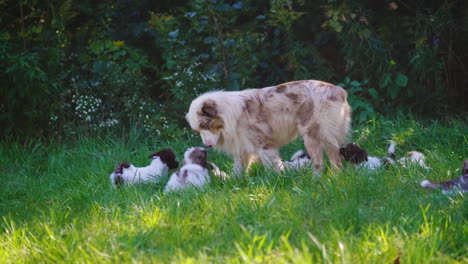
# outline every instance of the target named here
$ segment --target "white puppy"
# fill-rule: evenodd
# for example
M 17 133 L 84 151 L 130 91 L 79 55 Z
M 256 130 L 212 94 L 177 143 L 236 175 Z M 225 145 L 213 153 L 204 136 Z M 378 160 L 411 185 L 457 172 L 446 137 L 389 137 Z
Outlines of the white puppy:
M 149 157 L 152 160 L 149 166 L 143 167 L 136 167 L 132 164 L 128 162 L 123 162 L 118 165 L 114 171 L 110 176 L 110 181 L 114 186 L 125 185 L 130 185 L 135 183 L 146 182 L 157 182 L 161 176 L 166 174 L 169 170 L 176 169 L 178 165 L 175 154 L 171 149 L 164 149 L 162 150 L 151 154 Z
M 310 157 L 308 153 L 302 150 L 298 150 L 300 151 L 295 152 L 289 161 L 284 161 L 283 163 L 286 169 L 287 168 L 294 169 L 298 169 L 307 166 L 311 166 L 312 162 Z
M 183 166 L 178 172 L 172 174 L 166 186 L 164 193 L 166 193 L 183 189 L 193 186 L 200 187 L 211 182 L 211 180 L 208 172 L 207 153 L 205 149 L 200 147 L 194 147 L 189 149 L 184 153 L 184 157 Z

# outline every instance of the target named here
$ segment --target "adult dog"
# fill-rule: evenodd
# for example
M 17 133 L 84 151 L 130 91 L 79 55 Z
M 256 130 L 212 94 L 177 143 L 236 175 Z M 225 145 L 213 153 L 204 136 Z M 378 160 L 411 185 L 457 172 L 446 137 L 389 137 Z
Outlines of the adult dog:
M 234 157 L 234 173 L 238 173 L 249 168 L 250 163 L 257 158 L 264 166 L 273 166 L 277 169 L 283 168 L 278 148 L 292 141 L 299 135 L 303 138 L 305 146 L 312 160 L 316 171 L 321 171 L 323 167 L 323 149 L 331 161 L 339 169 L 342 165 L 338 147 L 346 140 L 350 128 L 351 118 L 351 110 L 347 100 L 347 93 L 343 88 L 324 82 L 312 80 L 290 82 L 269 87 L 239 91 L 212 91 L 201 95 L 193 100 L 186 116 L 187 120 L 194 131 L 200 134 L 204 144 L 226 152 Z

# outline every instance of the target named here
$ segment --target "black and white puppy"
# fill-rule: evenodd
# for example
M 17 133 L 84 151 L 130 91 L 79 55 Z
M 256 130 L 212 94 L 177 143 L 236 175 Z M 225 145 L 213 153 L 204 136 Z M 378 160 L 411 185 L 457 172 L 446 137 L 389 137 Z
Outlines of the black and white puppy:
M 294 153 L 289 161 L 283 161 L 284 167 L 290 169 L 298 169 L 306 166 L 310 166 L 312 163 L 311 159 L 309 155 L 306 151 L 302 150 L 300 150 Z
M 428 169 L 425 163 L 425 156 L 420 152 L 416 151 L 412 151 L 408 152 L 406 156 L 399 159 L 397 159 L 395 152 L 395 148 L 396 144 L 392 141 L 388 149 L 389 157 L 373 157 L 368 155 L 367 151 L 362 148 L 354 143 L 349 143 L 344 147 L 340 148 L 339 152 L 342 157 L 347 161 L 353 164 L 357 168 L 365 168 L 370 170 L 374 170 L 382 167 L 387 164 L 393 164 L 398 163 L 402 165 L 403 167 L 407 167 L 416 164 L 423 168 Z
M 452 192 L 458 190 L 462 192 L 468 192 L 468 158 L 466 161 L 465 159 L 462 169 L 462 175 L 456 178 L 446 181 L 437 183 L 426 180 L 422 181 L 421 184 L 422 187 L 434 189 L 441 187 L 442 189 L 442 193 L 447 194 Z
M 205 149 L 200 147 L 194 147 L 188 149 L 184 154 L 183 167 L 177 172 L 172 174 L 166 186 L 164 193 L 166 193 L 183 189 L 193 186 L 200 187 L 211 182 L 208 170 L 207 153 Z
M 151 162 L 149 166 L 143 167 L 136 167 L 132 164 L 128 162 L 123 162 L 118 165 L 114 171 L 110 176 L 111 183 L 115 186 L 124 185 L 129 185 L 137 183 L 146 182 L 156 182 L 164 175 L 170 170 L 176 169 L 178 165 L 175 154 L 171 149 L 164 149 L 149 155 Z

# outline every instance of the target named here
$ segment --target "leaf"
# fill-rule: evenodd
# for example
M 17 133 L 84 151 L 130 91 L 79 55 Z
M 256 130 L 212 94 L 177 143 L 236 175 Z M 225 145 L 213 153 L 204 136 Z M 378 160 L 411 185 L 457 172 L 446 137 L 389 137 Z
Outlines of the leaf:
M 396 85 L 392 85 L 389 90 L 389 94 L 391 98 L 391 99 L 395 99 L 397 97 L 400 90 L 400 86 Z
M 388 86 L 388 85 L 391 81 L 391 79 L 390 74 L 386 73 L 383 77 L 379 84 L 379 88 L 384 88 Z
M 408 77 L 405 75 L 401 73 L 398 73 L 395 80 L 396 85 L 400 87 L 404 87 L 406 86 L 408 81 Z
M 217 40 L 217 38 L 212 36 L 208 36 L 210 37 L 207 37 L 202 41 L 206 44 L 211 44 L 216 42 Z
M 359 81 L 354 80 L 349 84 L 352 86 L 356 87 L 360 87 L 361 85 Z
M 350 78 L 349 77 L 345 77 L 344 82 L 345 84 L 349 84 L 350 80 Z
M 377 100 L 379 99 L 379 96 L 377 90 L 373 88 L 369 88 L 371 89 L 368 89 L 368 92 L 372 98 L 372 99 Z
M 104 49 L 104 45 L 103 41 L 101 41 L 97 40 L 99 41 L 94 41 L 90 44 L 90 48 L 93 53 L 96 54 L 100 54 Z

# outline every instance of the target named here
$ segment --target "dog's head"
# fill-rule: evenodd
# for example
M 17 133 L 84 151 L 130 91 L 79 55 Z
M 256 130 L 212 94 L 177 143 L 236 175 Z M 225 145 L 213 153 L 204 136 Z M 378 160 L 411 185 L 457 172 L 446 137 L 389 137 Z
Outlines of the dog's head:
M 220 141 L 221 133 L 224 128 L 224 119 L 220 115 L 220 107 L 214 99 L 215 94 L 211 93 L 205 94 L 193 100 L 186 116 L 186 118 L 194 132 L 200 134 L 200 135 L 205 146 L 210 147 L 217 145 Z
M 159 157 L 161 161 L 162 162 L 168 166 L 169 170 L 172 170 L 177 168 L 179 164 L 178 163 L 176 160 L 176 156 L 174 152 L 170 149 L 163 149 L 161 150 L 153 153 L 149 155 L 149 158 L 152 159 Z
M 207 152 L 204 148 L 200 147 L 192 147 L 194 148 L 189 148 L 184 154 L 184 162 L 183 160 L 184 165 L 189 164 L 195 164 L 199 165 L 204 168 L 207 168 L 208 165 L 207 160 Z
M 367 151 L 359 147 L 357 144 L 353 143 L 348 143 L 345 147 L 341 147 L 339 150 L 340 154 L 345 160 L 354 164 L 358 164 L 368 160 L 368 155 Z
M 111 174 L 111 183 L 118 187 L 125 184 L 124 178 L 122 176 L 124 168 L 125 169 L 130 167 L 132 165 L 128 162 L 121 162 L 115 169 L 113 174 Z

